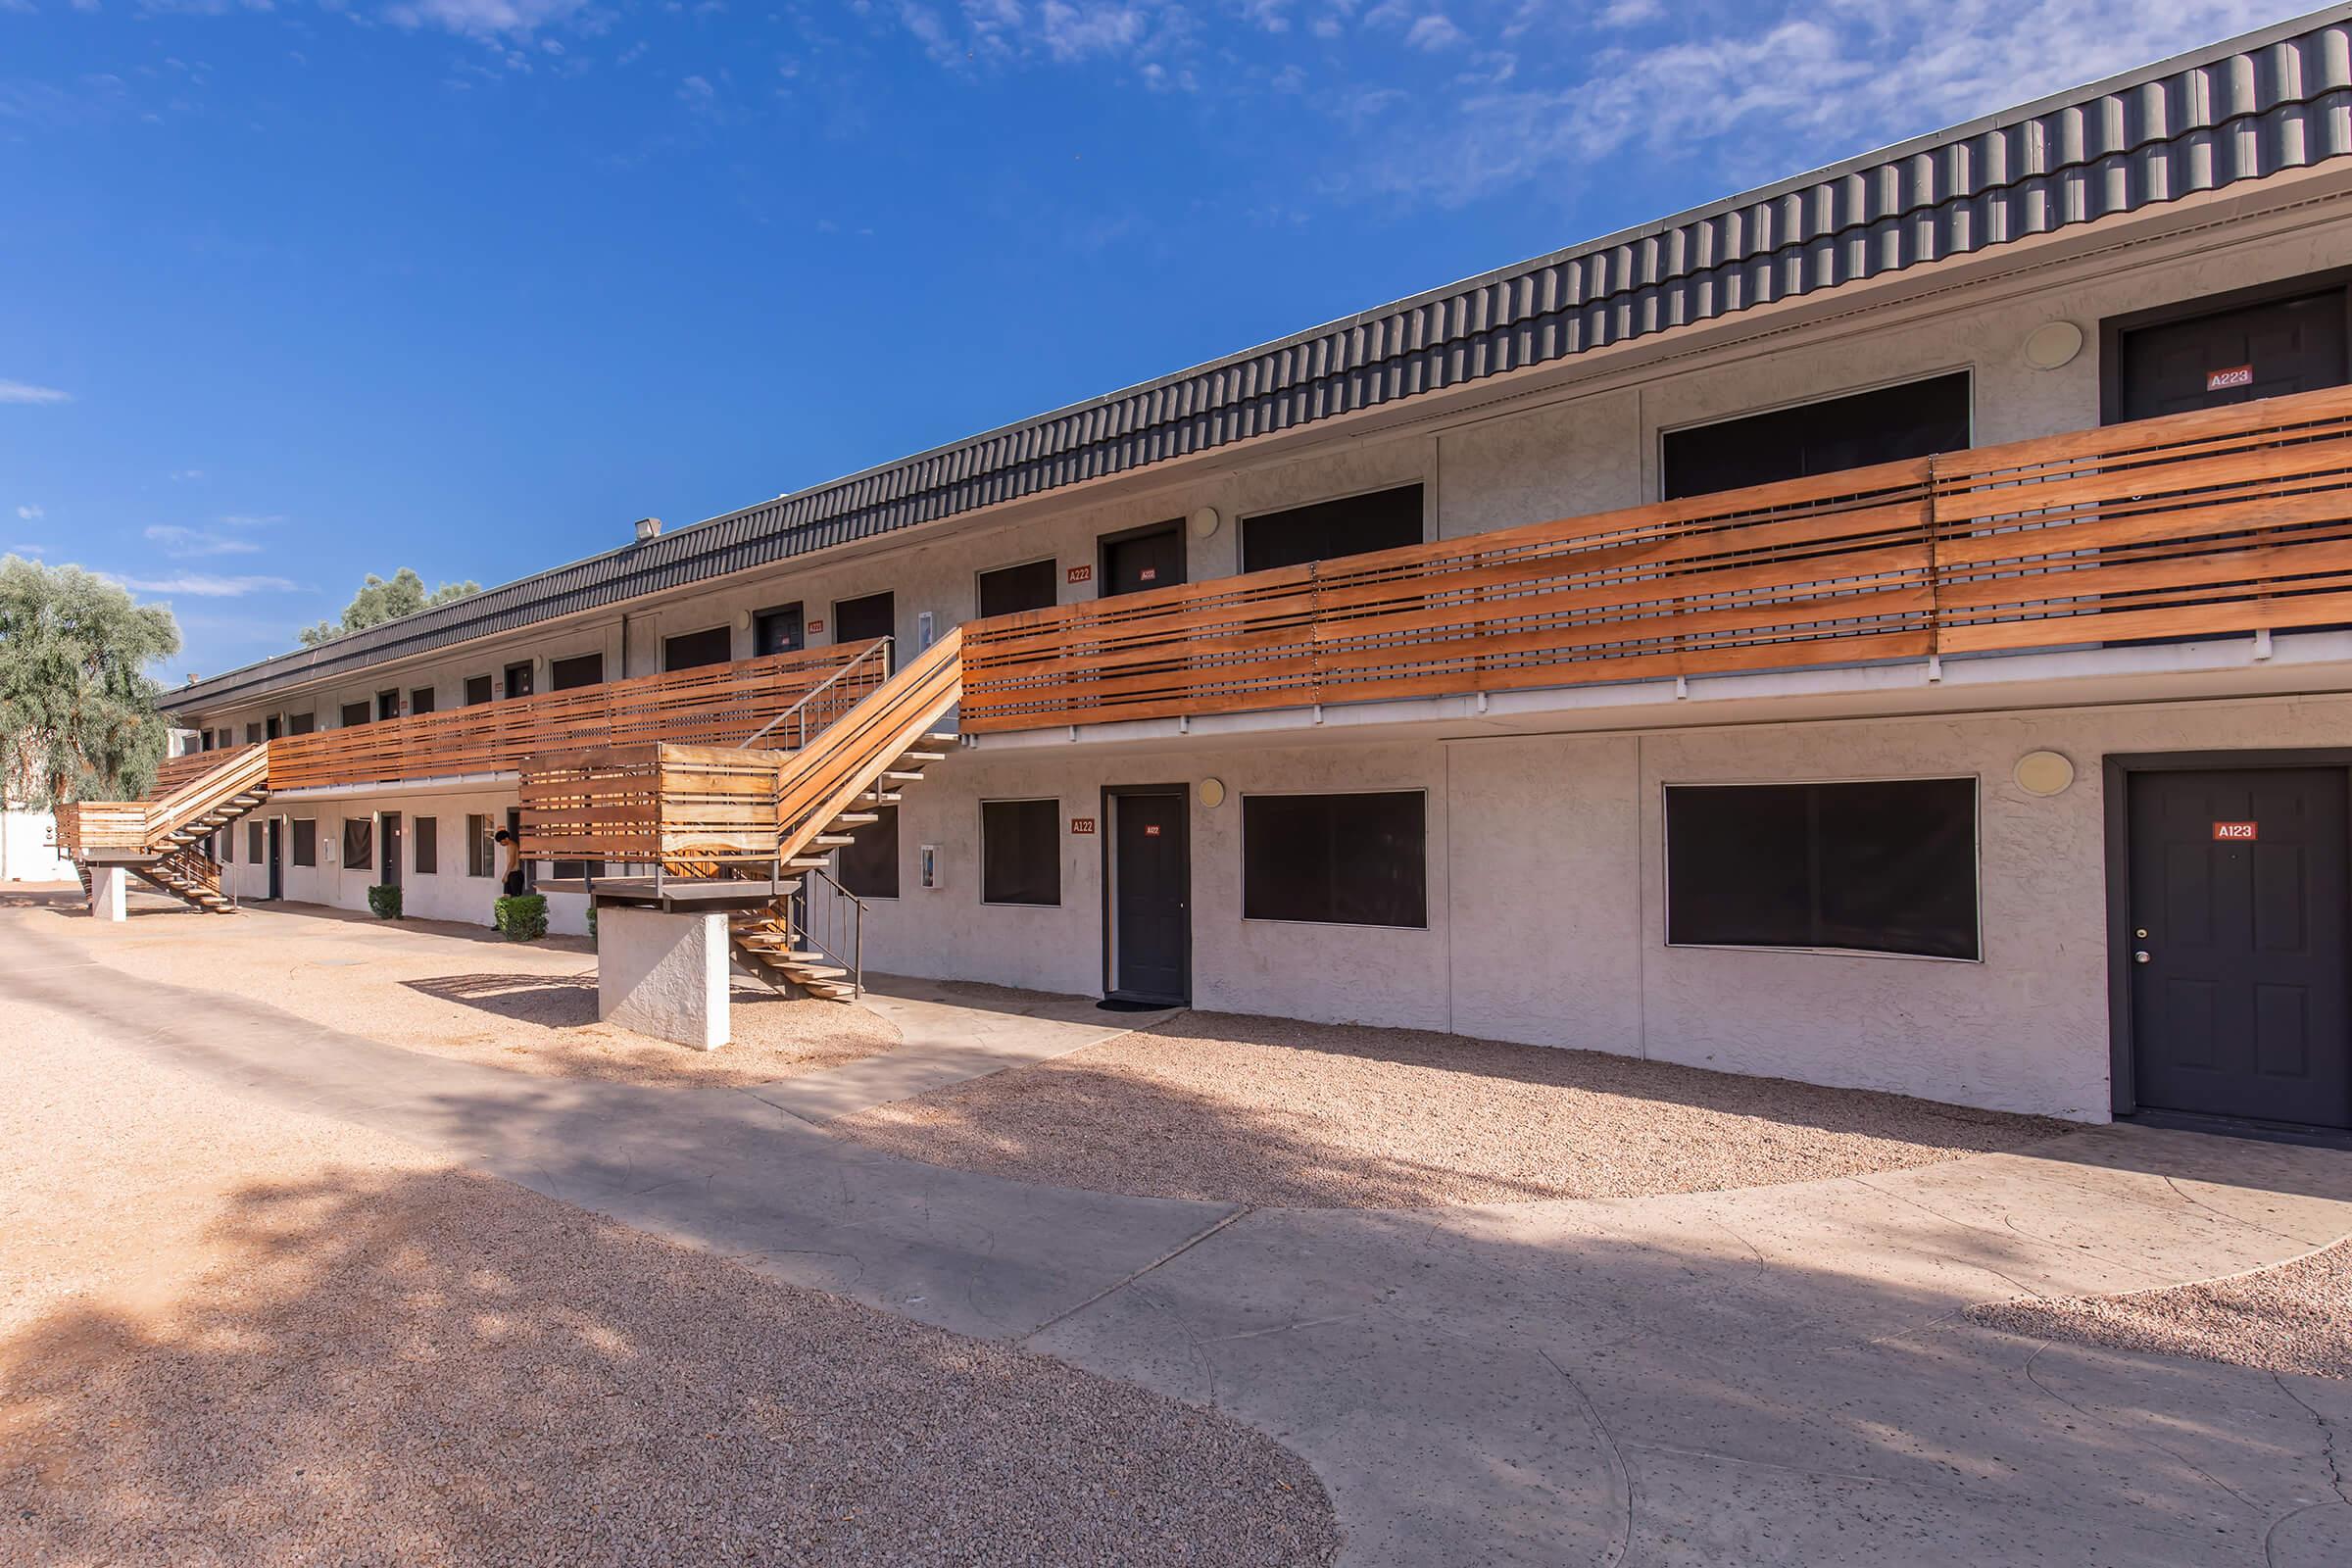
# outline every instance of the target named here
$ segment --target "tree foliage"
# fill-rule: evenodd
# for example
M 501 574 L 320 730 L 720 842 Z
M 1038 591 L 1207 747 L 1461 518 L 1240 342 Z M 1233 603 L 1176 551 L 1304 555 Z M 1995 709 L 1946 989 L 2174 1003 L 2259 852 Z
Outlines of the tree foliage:
M 73 565 L 54 567 L 9 555 L 0 559 L 0 791 L 39 808 L 78 799 L 135 799 L 152 787 L 167 748 L 168 724 L 155 709 L 161 687 L 146 672 L 149 663 L 179 652 L 180 632 L 169 608 L 137 605 L 127 590 Z
M 444 583 L 428 592 L 416 570 L 403 566 L 388 580 L 371 573 L 343 612 L 339 622 L 320 621 L 298 632 L 302 644 L 315 647 L 368 627 L 459 600 L 479 592 L 478 582 Z

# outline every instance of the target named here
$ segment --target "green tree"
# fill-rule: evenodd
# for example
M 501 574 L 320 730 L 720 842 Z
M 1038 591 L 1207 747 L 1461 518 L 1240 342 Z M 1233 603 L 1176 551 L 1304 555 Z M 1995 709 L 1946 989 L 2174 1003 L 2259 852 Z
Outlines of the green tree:
M 150 662 L 176 655 L 182 642 L 174 617 L 166 607 L 137 605 L 126 590 L 74 565 L 52 567 L 13 556 L 0 557 L 0 785 L 8 796 L 41 808 L 76 799 L 135 799 L 152 787 L 167 748 L 168 724 L 155 708 L 162 689 L 146 672 Z
M 414 569 L 402 566 L 389 581 L 370 572 L 337 622 L 322 620 L 297 633 L 303 645 L 315 647 L 359 630 L 465 598 L 481 591 L 477 582 L 444 583 L 427 593 L 422 580 Z

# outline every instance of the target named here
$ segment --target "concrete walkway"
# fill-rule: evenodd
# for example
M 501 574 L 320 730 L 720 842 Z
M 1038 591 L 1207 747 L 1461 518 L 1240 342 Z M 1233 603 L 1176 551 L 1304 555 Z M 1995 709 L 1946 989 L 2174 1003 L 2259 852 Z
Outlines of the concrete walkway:
M 2352 1385 L 2015 1340 L 1961 1322 L 1966 1304 L 2028 1291 L 2085 1294 L 2175 1282 L 2277 1262 L 2352 1232 L 2352 1155 L 2124 1128 L 2088 1130 L 2034 1149 L 1883 1175 L 1715 1195 L 1414 1211 L 1255 1209 L 1061 1191 L 909 1163 L 838 1141 L 757 1091 L 653 1089 L 531 1078 L 332 1034 L 257 1003 L 136 981 L 0 913 L 0 1005 L 55 1008 L 129 1046 L 265 1097 L 367 1123 L 641 1228 L 708 1245 L 783 1276 L 973 1335 L 1021 1340 L 1085 1366 L 1236 1411 L 1304 1453 L 1332 1489 L 1353 1564 L 2343 1564 L 2352 1556 Z

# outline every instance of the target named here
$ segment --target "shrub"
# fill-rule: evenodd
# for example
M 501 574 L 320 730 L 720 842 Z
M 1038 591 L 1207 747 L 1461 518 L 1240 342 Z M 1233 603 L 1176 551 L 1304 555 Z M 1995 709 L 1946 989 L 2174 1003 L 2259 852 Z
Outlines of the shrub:
M 547 905 L 544 897 L 535 893 L 512 897 L 500 897 L 494 906 L 494 924 L 510 941 L 522 942 L 536 940 L 546 935 L 548 930 Z
M 380 918 L 389 920 L 400 918 L 403 910 L 401 887 L 393 884 L 371 885 L 367 892 L 369 908 Z
M 592 943 L 596 940 L 598 913 L 597 908 L 592 905 L 587 911 L 586 918 L 587 934 Z

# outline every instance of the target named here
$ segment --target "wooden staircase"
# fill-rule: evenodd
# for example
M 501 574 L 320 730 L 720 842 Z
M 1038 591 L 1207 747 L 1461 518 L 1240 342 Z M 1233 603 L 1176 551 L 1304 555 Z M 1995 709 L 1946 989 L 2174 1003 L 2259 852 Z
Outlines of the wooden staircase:
M 812 897 L 828 896 L 850 902 L 854 923 L 863 908 L 830 874 L 834 852 L 851 843 L 854 830 L 879 820 L 879 808 L 899 806 L 906 787 L 920 781 L 929 767 L 949 758 L 957 737 L 934 728 L 961 700 L 961 631 L 953 630 L 786 759 L 778 780 L 778 854 L 791 878 L 788 890 L 761 909 L 741 911 L 730 919 L 731 947 L 752 972 L 771 984 L 829 1000 L 853 1002 L 861 992 L 861 960 L 853 935 L 848 953 L 809 912 Z
M 152 886 L 205 912 L 230 913 L 236 903 L 221 888 L 220 866 L 202 848 L 203 841 L 246 815 L 270 797 L 268 746 L 255 745 L 222 754 L 220 762 L 184 777 L 153 799 L 135 803 L 85 803 L 74 808 L 75 842 L 68 846 L 86 893 L 91 862 L 120 865 Z
M 847 808 L 837 812 L 784 863 L 796 874 L 782 889 L 782 895 L 760 910 L 739 911 L 729 918 L 733 953 L 752 972 L 780 989 L 789 986 L 820 999 L 850 1002 L 859 994 L 860 979 L 849 959 L 811 930 L 813 923 L 805 912 L 808 893 L 819 890 L 844 899 L 855 898 L 837 885 L 829 874 L 833 851 L 852 843 L 854 830 L 881 820 L 877 808 L 900 804 L 904 785 L 918 781 L 930 765 L 946 760 L 958 740 L 952 731 L 922 734 L 917 748 L 899 753 L 882 771 L 874 787 L 854 798 Z M 811 881 L 827 885 L 812 891 Z

